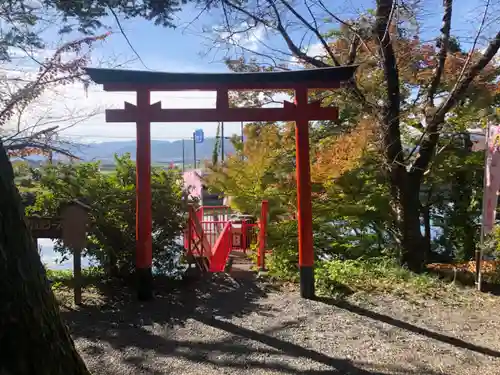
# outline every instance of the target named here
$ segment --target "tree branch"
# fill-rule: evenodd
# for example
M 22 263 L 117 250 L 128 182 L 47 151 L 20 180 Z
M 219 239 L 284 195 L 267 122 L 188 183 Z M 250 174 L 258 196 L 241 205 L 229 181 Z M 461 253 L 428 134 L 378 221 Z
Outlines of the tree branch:
M 482 57 L 477 61 L 456 85 L 446 100 L 442 103 L 433 116 L 429 118 L 427 125 L 428 138 L 423 141 L 418 157 L 411 169 L 410 173 L 420 180 L 429 165 L 434 153 L 435 148 L 439 140 L 439 128 L 444 123 L 446 114 L 457 104 L 459 100 L 466 92 L 470 84 L 474 79 L 486 66 L 495 56 L 500 48 L 500 32 L 498 32 L 493 40 L 491 41 Z
M 305 53 L 301 51 L 299 47 L 294 43 L 289 34 L 288 34 L 281 21 L 278 10 L 274 6 L 273 10 L 275 14 L 277 21 L 277 25 L 273 25 L 264 19 L 255 15 L 244 8 L 234 3 L 229 0 L 223 0 L 223 3 L 240 12 L 244 14 L 255 21 L 264 25 L 268 27 L 277 30 L 281 34 L 285 41 L 288 47 L 294 56 L 303 61 L 315 67 L 320 68 L 330 67 L 332 66 L 322 61 L 309 56 Z
M 35 141 L 27 141 L 25 142 L 13 144 L 9 146 L 4 146 L 5 150 L 10 154 L 15 154 L 16 151 L 24 150 L 30 148 L 37 149 L 43 152 L 55 152 L 62 155 L 77 159 L 81 159 L 76 156 L 68 150 L 49 144 L 41 142 Z
M 353 37 L 349 48 L 347 62 L 346 60 L 346 65 L 350 65 L 354 64 L 356 57 L 359 45 L 360 45 L 360 39 L 357 35 L 353 35 Z
M 488 65 L 498 52 L 500 48 L 500 30 L 488 45 L 488 46 L 482 57 L 471 67 L 469 71 L 456 85 L 446 100 L 440 106 L 436 112 L 433 120 L 434 122 L 443 123 L 446 113 L 456 105 L 458 101 L 465 93 L 471 83 L 484 68 Z
M 388 163 L 392 167 L 394 163 L 398 164 L 402 166 L 404 161 L 400 129 L 400 96 L 399 75 L 395 53 L 392 44 L 391 35 L 387 30 L 393 13 L 392 9 L 394 4 L 392 0 L 379 0 L 376 12 L 375 34 L 378 36 L 379 54 L 382 58 L 383 69 L 386 82 L 386 94 L 387 96 L 383 111 L 383 123 L 386 127 L 383 131 L 386 156 Z
M 328 54 L 332 60 L 335 66 L 339 66 L 341 65 L 334 55 L 330 47 L 324 38 L 319 31 L 318 27 L 314 27 L 303 17 L 285 0 L 280 0 L 283 5 L 298 19 L 311 31 L 312 31 Z M 313 16 L 309 6 L 305 2 L 305 5 L 312 17 Z M 273 3 L 273 0 L 267 0 L 271 3 Z
M 52 84 L 59 84 L 63 85 L 80 78 L 85 74 L 82 68 L 86 63 L 88 56 L 80 56 L 71 61 L 67 62 L 62 61 L 63 54 L 67 52 L 79 52 L 84 45 L 90 46 L 95 41 L 104 39 L 108 34 L 95 37 L 88 37 L 67 43 L 56 50 L 53 56 L 48 59 L 47 62 L 41 65 L 40 71 L 34 81 L 29 82 L 15 92 L 5 101 L 6 103 L 0 110 L 0 125 L 4 124 L 12 115 L 16 107 L 26 105 L 38 97 Z
M 376 56 L 376 55 L 369 46 L 363 39 L 361 36 L 353 26 L 349 23 L 343 20 L 337 16 L 326 7 L 322 0 L 317 0 L 317 2 L 320 6 L 328 15 L 341 24 L 347 27 L 352 33 L 358 37 L 360 42 L 363 46 L 372 56 Z
M 438 56 L 438 62 L 432 79 L 428 90 L 427 97 L 427 105 L 434 107 L 434 98 L 441 80 L 444 71 L 446 59 L 448 51 L 450 35 L 452 14 L 452 4 L 453 0 L 444 0 L 443 2 L 444 12 L 442 20 L 441 34 L 440 41 L 440 50 Z

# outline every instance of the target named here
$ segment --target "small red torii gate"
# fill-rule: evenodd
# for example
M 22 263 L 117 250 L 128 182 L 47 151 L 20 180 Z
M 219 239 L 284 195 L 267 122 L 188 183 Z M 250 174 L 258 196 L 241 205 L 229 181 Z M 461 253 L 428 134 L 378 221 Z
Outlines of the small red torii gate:
M 145 300 L 152 298 L 153 293 L 152 276 L 152 226 L 150 124 L 154 122 L 223 122 L 294 121 L 296 125 L 296 165 L 298 212 L 299 261 L 301 296 L 305 298 L 313 298 L 315 294 L 314 285 L 314 262 L 309 145 L 309 121 L 338 119 L 338 109 L 333 107 L 321 107 L 320 102 L 308 103 L 308 90 L 325 90 L 339 88 L 341 83 L 352 80 L 357 66 L 277 72 L 237 73 L 171 73 L 109 69 L 87 68 L 86 72 L 95 83 L 102 84 L 105 91 L 118 92 L 137 92 L 137 105 L 125 102 L 125 109 L 106 109 L 106 122 L 135 122 L 137 132 L 136 181 L 136 270 L 138 281 L 138 299 Z M 295 103 L 285 102 L 283 108 L 230 108 L 228 94 L 229 90 L 237 91 L 252 90 L 293 90 L 295 95 Z M 216 91 L 216 108 L 204 109 L 163 109 L 160 102 L 150 104 L 150 93 L 154 91 L 191 91 Z

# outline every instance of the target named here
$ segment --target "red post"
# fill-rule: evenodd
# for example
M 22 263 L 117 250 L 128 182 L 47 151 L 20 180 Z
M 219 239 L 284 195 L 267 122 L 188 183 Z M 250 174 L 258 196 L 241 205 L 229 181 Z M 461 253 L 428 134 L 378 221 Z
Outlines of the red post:
M 242 220 L 241 229 L 242 232 L 241 237 L 241 249 L 242 249 L 244 254 L 246 254 L 247 250 L 247 225 L 246 220 Z
M 193 212 L 191 204 L 188 208 L 188 215 L 187 234 L 188 238 L 187 242 L 188 246 L 188 254 L 191 255 L 192 255 L 192 250 L 193 249 L 192 240 L 193 235 L 192 226 L 193 226 L 192 219 Z
M 150 94 L 149 90 L 141 90 L 137 92 L 137 112 L 141 118 L 136 123 L 137 144 L 136 159 L 136 259 L 137 292 L 139 300 L 147 300 L 153 298 L 152 267 L 152 211 L 151 188 L 151 155 L 150 146 L 151 142 L 150 131 L 150 121 L 148 116 L 150 108 Z
M 259 241 L 258 260 L 258 264 L 259 270 L 264 271 L 265 269 L 265 256 L 266 238 L 267 226 L 268 204 L 268 200 L 263 200 L 261 206 L 261 215 L 259 225 Z
M 295 133 L 296 137 L 296 169 L 297 189 L 298 211 L 298 231 L 299 253 L 299 264 L 301 296 L 304 298 L 314 298 L 315 293 L 314 282 L 314 259 L 313 242 L 312 219 L 311 187 L 310 172 L 309 137 L 309 122 L 308 91 L 306 87 L 295 90 L 295 104 L 299 111 L 299 118 L 296 119 Z

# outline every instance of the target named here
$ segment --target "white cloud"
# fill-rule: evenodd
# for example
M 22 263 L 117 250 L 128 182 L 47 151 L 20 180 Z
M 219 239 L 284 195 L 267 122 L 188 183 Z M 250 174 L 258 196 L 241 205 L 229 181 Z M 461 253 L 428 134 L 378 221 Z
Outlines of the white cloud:
M 28 107 L 21 118 L 21 128 L 27 129 L 37 125 L 37 130 L 58 125 L 60 129 L 66 129 L 59 134 L 64 138 L 69 138 L 77 142 L 100 142 L 110 140 L 120 140 L 135 139 L 135 123 L 106 123 L 105 119 L 104 110 L 111 108 L 123 108 L 125 101 L 135 104 L 135 93 L 117 92 L 104 92 L 100 86 L 92 84 L 86 92 L 83 83 L 79 82 L 53 88 L 45 92 Z M 38 65 L 21 50 L 15 50 L 13 62 L 0 66 L 0 91 L 6 93 L 35 79 L 37 75 Z M 151 102 L 161 101 L 164 108 L 208 108 L 215 107 L 215 92 L 169 92 L 159 93 L 153 92 Z M 191 124 L 179 123 L 160 124 L 154 123 L 151 128 L 152 139 L 172 139 L 189 138 L 195 128 L 203 128 L 208 137 L 216 134 L 216 124 L 210 123 L 195 123 Z M 160 67 L 164 70 L 177 71 L 196 71 L 198 67 L 187 64 L 178 64 L 168 61 L 155 61 L 147 66 L 151 68 Z M 241 124 L 226 124 L 226 134 L 239 133 Z M 18 117 L 14 117 L 4 128 L 11 132 L 18 127 Z M 49 50 L 34 51 L 33 57 L 52 56 L 53 51 Z M 128 68 L 135 66 L 129 63 Z
M 46 93 L 35 104 L 31 109 L 29 119 L 42 117 L 65 118 L 74 113 L 84 118 L 86 114 L 97 114 L 61 132 L 61 137 L 70 138 L 77 142 L 99 142 L 113 140 L 130 140 L 135 139 L 136 127 L 134 123 L 106 123 L 105 119 L 104 110 L 112 108 L 123 108 L 125 102 L 136 104 L 135 93 L 119 92 L 105 92 L 99 85 L 92 85 L 86 93 L 82 84 L 78 83 L 61 87 Z M 215 108 L 215 92 L 198 92 L 152 92 L 151 97 L 151 103 L 162 101 L 162 108 Z M 152 139 L 162 139 L 166 140 L 186 138 L 190 138 L 194 129 L 202 128 L 207 136 L 215 136 L 217 123 L 152 123 L 151 128 Z M 240 133 L 240 123 L 225 123 L 226 134 Z M 62 123 L 61 128 L 71 124 L 71 120 Z
M 125 102 L 136 104 L 135 93 L 119 92 L 104 92 L 100 86 L 94 84 L 86 91 L 80 82 L 57 88 L 46 93 L 31 106 L 25 116 L 24 127 L 30 126 L 34 120 L 48 123 L 47 127 L 54 125 L 53 119 L 65 119 L 59 128 L 64 128 L 76 121 L 67 118 L 73 114 L 78 117 L 79 123 L 61 132 L 61 137 L 83 142 L 99 142 L 111 140 L 120 140 L 135 139 L 135 123 L 105 123 L 104 109 L 123 108 Z M 215 92 L 153 92 L 151 96 L 151 103 L 162 101 L 162 108 L 215 108 Z M 189 138 L 195 128 L 202 128 L 208 136 L 214 136 L 216 132 L 216 124 L 212 123 L 154 123 L 151 127 L 152 139 L 172 139 Z M 239 133 L 240 124 L 227 124 L 226 129 L 227 134 Z M 9 128 L 16 126 L 15 121 L 10 121 Z M 94 115 L 85 119 L 86 115 Z
M 323 58 L 327 56 L 327 52 L 321 43 L 316 43 L 309 46 L 306 53 L 310 56 L 312 57 L 319 58 Z
M 215 26 L 211 29 L 215 35 L 214 37 L 217 45 L 221 45 L 225 43 L 235 47 L 241 47 L 251 51 L 257 51 L 260 46 L 260 42 L 266 37 L 266 27 L 260 23 L 255 27 L 250 27 L 248 23 L 244 22 L 240 26 L 229 31 L 219 26 Z
M 79 123 L 61 132 L 61 136 L 77 142 L 99 142 L 111 140 L 134 140 L 136 131 L 134 123 L 106 123 L 104 114 L 104 110 L 110 108 L 123 108 L 124 102 L 135 103 L 135 93 L 104 92 L 100 86 L 94 85 L 85 91 L 82 83 L 74 83 L 52 89 L 46 92 L 31 105 L 23 118 L 22 126 L 27 127 L 38 121 L 52 127 L 55 122 L 63 129 L 76 122 Z M 215 108 L 215 92 L 168 92 L 166 93 L 152 93 L 151 103 L 161 100 L 163 108 Z M 31 51 L 28 57 L 22 50 L 13 50 L 14 60 L 7 65 L 0 66 L 0 75 L 5 76 L 3 81 L 21 78 L 27 81 L 35 78 L 38 66 L 30 57 L 42 58 L 52 56 L 54 49 Z M 154 123 L 151 127 L 152 139 L 173 139 L 190 138 L 194 129 L 199 128 L 203 129 L 207 137 L 214 136 L 216 132 L 217 123 Z M 148 68 L 165 71 L 182 72 L 188 71 L 192 72 L 201 71 L 198 64 L 174 61 L 166 59 L 147 61 Z M 251 32 L 241 35 L 241 43 L 250 49 L 256 48 L 259 40 L 264 37 L 266 30 L 262 27 L 257 27 Z M 108 50 L 103 51 L 103 44 L 106 49 L 107 40 L 95 48 L 92 54 L 93 65 L 98 65 L 102 59 L 102 54 L 110 55 Z M 225 123 L 225 130 L 227 135 L 240 134 L 240 123 Z M 136 61 L 125 65 L 126 68 L 145 69 Z M 11 128 L 18 125 L 12 120 L 7 126 Z M 63 59 L 70 59 L 75 56 L 67 55 Z M 74 115 L 78 117 L 77 121 L 70 119 Z M 121 61 L 126 60 L 122 55 Z M 88 118 L 84 117 L 93 114 Z
M 264 25 L 260 24 L 257 27 L 247 33 L 244 34 L 244 36 L 241 41 L 240 45 L 248 49 L 253 51 L 257 51 L 259 48 L 259 44 L 261 40 L 265 37 L 266 30 Z
M 8 52 L 10 57 L 15 60 L 18 59 L 23 59 L 25 64 L 31 59 L 35 59 L 39 61 L 43 59 L 51 58 L 57 51 L 57 49 L 53 49 L 49 48 L 45 49 L 41 49 L 33 48 L 29 50 L 23 50 L 19 48 L 15 47 L 9 47 Z M 63 60 L 68 60 L 73 59 L 77 56 L 75 52 L 65 52 L 60 55 L 63 57 Z
M 313 43 L 303 50 L 304 54 L 305 53 L 309 56 L 317 59 L 320 60 L 327 58 L 328 54 L 327 52 L 321 43 Z M 299 60 L 297 57 L 293 56 L 291 59 L 291 65 L 294 66 L 302 66 L 303 64 Z

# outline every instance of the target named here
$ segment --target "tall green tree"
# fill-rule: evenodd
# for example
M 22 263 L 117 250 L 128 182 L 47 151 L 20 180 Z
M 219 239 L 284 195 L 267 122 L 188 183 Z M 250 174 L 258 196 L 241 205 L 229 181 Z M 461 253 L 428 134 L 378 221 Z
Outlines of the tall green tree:
M 466 36 L 474 42 L 466 51 L 462 51 L 452 33 L 453 0 L 443 1 L 441 26 L 435 26 L 434 41 L 429 42 L 429 24 L 424 37 L 420 23 L 420 14 L 426 12 L 425 6 L 392 0 L 377 0 L 374 9 L 367 9 L 358 18 L 344 17 L 330 2 L 306 0 L 300 7 L 288 0 L 268 0 L 260 2 L 219 0 L 222 9 L 220 22 L 216 30 L 219 44 L 225 41 L 230 55 L 229 66 L 242 71 L 250 68 L 260 70 L 283 70 L 299 64 L 306 68 L 324 68 L 359 64 L 356 80 L 343 90 L 329 93 L 352 116 L 365 117 L 376 123 L 380 135 L 379 150 L 384 156 L 383 168 L 391 196 L 391 206 L 397 225 L 397 231 L 401 248 L 400 262 L 414 271 L 422 271 L 425 260 L 424 239 L 421 230 L 421 190 L 426 174 L 431 173 L 440 138 L 447 133 L 454 132 L 452 118 L 457 115 L 455 109 L 467 103 L 475 104 L 476 109 L 490 107 L 493 99 L 492 90 L 497 87 L 498 64 L 492 62 L 500 47 L 500 30 L 484 27 L 497 16 L 487 3 L 480 18 L 479 35 Z M 267 35 L 273 42 L 263 41 L 258 52 L 244 45 L 245 35 Z M 409 130 L 420 133 L 414 144 L 405 144 L 405 135 Z M 303 45 L 304 35 L 314 40 L 307 50 Z M 484 39 L 489 41 L 480 49 L 478 41 Z
M 215 167 L 218 163 L 219 155 L 220 142 L 221 142 L 220 138 L 221 124 L 220 122 L 217 127 L 216 136 L 216 138 L 214 144 L 214 148 L 212 154 L 212 163 Z
M 211 172 L 206 178 L 207 185 L 214 191 L 222 191 L 225 195 L 230 197 L 230 203 L 235 209 L 258 217 L 262 200 L 266 198 L 269 202 L 271 219 L 281 215 L 289 215 L 295 211 L 294 177 L 294 143 L 289 128 L 282 128 L 276 124 L 248 124 L 245 129 L 245 143 L 241 145 L 241 140 L 234 139 L 236 153 L 228 157 L 223 165 L 218 164 L 210 166 Z

